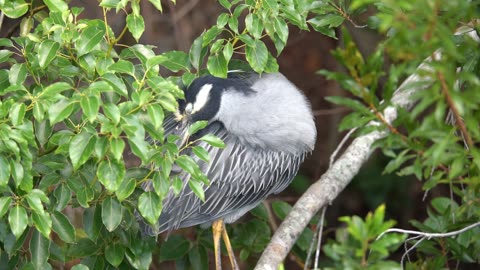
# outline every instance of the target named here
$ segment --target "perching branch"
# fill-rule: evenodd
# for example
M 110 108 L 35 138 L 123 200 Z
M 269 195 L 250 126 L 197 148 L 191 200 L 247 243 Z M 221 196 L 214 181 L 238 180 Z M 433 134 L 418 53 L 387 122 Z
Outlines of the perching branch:
M 257 270 L 275 270 L 287 255 L 304 229 L 308 224 L 312 217 L 323 207 L 331 203 L 350 182 L 360 169 L 363 164 L 367 161 L 372 152 L 372 144 L 379 139 L 384 138 L 388 133 L 387 129 L 384 131 L 375 131 L 359 137 L 355 139 L 345 151 L 340 158 L 334 162 L 318 181 L 313 184 L 302 196 L 297 202 L 274 235 L 259 260 L 255 268 Z M 414 101 L 410 98 L 414 93 L 422 90 L 430 86 L 435 78 L 429 63 L 433 60 L 430 56 L 418 68 L 417 72 L 408 77 L 396 91 L 391 100 L 392 105 L 386 108 L 382 114 L 387 123 L 390 124 L 397 118 L 397 108 L 401 107 L 409 109 L 414 105 Z M 475 32 L 470 27 L 469 31 L 457 32 L 460 34 L 467 34 L 478 41 L 478 37 Z M 434 59 L 440 59 L 442 53 L 438 50 L 433 54 Z M 378 121 L 372 121 L 368 125 L 379 125 Z M 431 74 L 423 76 L 419 74 Z

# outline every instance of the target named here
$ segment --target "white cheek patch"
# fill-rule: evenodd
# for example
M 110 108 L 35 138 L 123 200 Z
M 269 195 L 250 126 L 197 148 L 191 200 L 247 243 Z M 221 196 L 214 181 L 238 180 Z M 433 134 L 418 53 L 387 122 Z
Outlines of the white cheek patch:
M 194 104 L 193 103 L 193 108 L 192 113 L 194 113 L 200 110 L 204 107 L 208 100 L 209 96 L 209 94 L 213 86 L 212 84 L 206 84 L 202 86 L 196 97 L 196 100 Z

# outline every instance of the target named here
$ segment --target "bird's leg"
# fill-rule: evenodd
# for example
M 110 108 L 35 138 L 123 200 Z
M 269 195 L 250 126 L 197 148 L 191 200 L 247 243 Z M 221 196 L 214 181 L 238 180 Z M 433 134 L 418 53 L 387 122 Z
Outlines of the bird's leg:
M 228 254 L 230 261 L 232 265 L 232 269 L 235 270 L 239 270 L 239 268 L 235 258 L 235 255 L 232 248 L 226 228 L 224 226 L 222 233 L 222 237 L 224 241 Z
M 215 262 L 216 270 L 220 270 L 222 269 L 221 260 L 221 252 L 220 241 L 220 237 L 222 233 L 224 224 L 222 219 L 218 219 L 212 223 L 212 230 L 213 234 L 214 246 Z

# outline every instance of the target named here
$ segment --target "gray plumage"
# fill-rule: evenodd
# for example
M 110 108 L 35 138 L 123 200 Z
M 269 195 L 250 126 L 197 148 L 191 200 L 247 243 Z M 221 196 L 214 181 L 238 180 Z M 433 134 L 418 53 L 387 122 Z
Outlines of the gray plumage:
M 184 138 L 189 125 L 192 121 L 208 120 L 209 124 L 201 133 L 211 133 L 222 139 L 227 146 L 223 149 L 213 147 L 204 142 L 195 143 L 207 149 L 211 159 L 208 164 L 198 159 L 187 149 L 183 154 L 189 155 L 198 162 L 202 171 L 210 179 L 210 185 L 204 186 L 205 194 L 205 202 L 201 201 L 190 189 L 188 185 L 189 175 L 181 170 L 176 172 L 184 184 L 181 192 L 176 196 L 171 191 L 164 200 L 162 213 L 156 227 L 146 227 L 146 233 L 153 234 L 199 224 L 210 223 L 222 217 L 227 224 L 233 222 L 250 210 L 269 195 L 279 193 L 289 185 L 306 155 L 313 150 L 316 138 L 316 131 L 310 106 L 302 93 L 280 73 L 265 74 L 243 73 L 231 75 L 227 80 L 209 76 L 195 80 L 186 91 L 186 101 L 180 104 L 180 113 L 192 112 L 191 116 L 179 122 L 174 116 L 166 117 L 164 124 L 165 134 L 176 134 Z M 147 184 L 144 188 L 150 190 L 152 185 Z

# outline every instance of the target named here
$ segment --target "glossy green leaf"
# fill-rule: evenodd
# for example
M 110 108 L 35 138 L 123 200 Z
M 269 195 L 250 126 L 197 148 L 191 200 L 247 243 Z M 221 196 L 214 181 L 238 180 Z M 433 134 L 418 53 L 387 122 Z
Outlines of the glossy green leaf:
M 189 53 L 189 57 L 191 65 L 197 70 L 198 70 L 202 63 L 204 57 L 207 51 L 206 46 L 205 48 L 202 44 L 203 40 L 203 32 L 202 35 L 201 35 L 195 39 L 191 46 Z
M 48 98 L 53 97 L 58 94 L 66 90 L 68 90 L 72 88 L 71 85 L 65 82 L 57 82 L 52 84 L 51 84 L 44 88 L 42 92 L 41 93 L 41 97 L 44 98 Z
M 60 44 L 52 40 L 47 39 L 40 44 L 38 54 L 38 59 L 40 67 L 43 68 L 47 67 L 56 56 L 57 52 L 60 48 Z
M 102 221 L 108 231 L 112 232 L 114 230 L 119 226 L 122 220 L 123 216 L 123 212 L 121 204 L 120 204 L 116 198 L 112 197 L 107 197 L 102 203 Z
M 225 143 L 219 138 L 212 134 L 208 134 L 204 136 L 199 139 L 215 147 L 223 148 L 225 147 Z
M 25 64 L 24 63 L 18 64 L 18 63 L 11 66 L 9 72 L 9 81 L 11 85 L 22 85 L 26 79 L 27 77 L 27 69 Z
M 156 104 L 152 104 L 148 106 L 147 107 L 147 111 L 149 118 L 153 125 L 155 129 L 159 129 L 162 126 L 164 118 L 164 114 L 163 110 L 160 105 Z
M 193 153 L 198 157 L 206 162 L 208 162 L 210 161 L 210 157 L 208 151 L 203 148 L 204 147 L 198 146 L 194 146 L 192 149 Z
M 14 234 L 17 239 L 22 235 L 27 226 L 28 218 L 26 210 L 21 206 L 17 205 L 10 209 L 8 220 L 12 233 Z
M 0 200 L 0 218 L 4 216 L 6 214 L 10 207 L 11 201 L 12 203 L 12 198 L 10 197 L 1 197 Z
M 108 73 L 103 75 L 103 79 L 110 84 L 115 92 L 122 96 L 126 97 L 128 94 L 127 88 L 123 80 L 116 76 L 116 75 L 112 73 Z
M 115 123 L 113 124 L 117 124 L 120 122 L 120 118 L 121 116 L 119 108 L 115 104 L 111 103 L 105 103 L 103 107 L 104 112 L 107 117 Z
M 110 150 L 116 160 L 120 161 L 123 157 L 123 153 L 125 148 L 125 143 L 123 139 L 119 138 L 113 138 L 110 142 Z
M 181 70 L 188 71 L 190 67 L 189 66 L 190 60 L 189 62 L 189 57 L 185 52 L 179 51 L 170 51 L 163 54 L 161 54 L 167 58 L 167 60 L 162 62 L 161 65 L 174 72 L 177 72 Z
M 78 264 L 74 265 L 71 269 L 72 270 L 89 270 L 89 267 L 83 264 Z
M 198 166 L 195 162 L 190 156 L 182 155 L 175 160 L 175 163 L 179 166 L 184 170 L 192 175 L 195 174 L 196 168 L 198 168 Z
M 33 41 L 34 39 L 30 33 L 33 27 L 34 21 L 32 17 L 23 17 L 20 23 L 20 36 L 23 37 L 27 36 L 28 35 Z M 38 38 L 37 42 L 41 41 Z
M 217 27 L 221 29 L 222 28 L 228 23 L 228 20 L 230 16 L 228 13 L 224 13 L 220 14 L 217 18 Z
M 108 262 L 115 267 L 118 267 L 123 260 L 125 254 L 126 248 L 121 244 L 117 242 L 113 242 L 115 243 L 107 244 L 107 245 L 105 249 L 105 257 Z
M 155 224 L 157 222 L 162 210 L 162 202 L 158 196 L 155 192 L 145 192 L 139 197 L 138 202 L 138 209 L 142 216 L 143 217 L 145 218 L 147 222 L 151 224 Z
M 49 238 L 44 237 L 43 235 L 36 230 L 34 230 L 31 238 L 29 247 L 31 256 L 31 261 L 35 269 L 41 269 L 39 270 L 45 269 L 45 265 L 49 259 L 50 253 L 50 242 Z
M 51 217 L 52 219 L 52 228 L 53 230 L 64 242 L 69 243 L 74 243 L 76 239 L 75 233 L 75 229 L 68 218 L 62 213 L 58 211 L 54 211 Z
M 128 74 L 130 75 L 134 75 L 134 65 L 129 61 L 119 59 L 116 63 L 115 63 L 109 66 L 108 70 L 110 71 Z
M 74 104 L 66 99 L 61 99 L 56 103 L 51 106 L 48 110 L 49 120 L 51 125 L 52 125 L 61 121 L 70 116 L 73 111 L 74 107 Z
M 10 160 L 11 175 L 15 183 L 16 188 L 17 187 L 19 187 L 22 185 L 24 178 L 25 174 L 23 165 L 21 163 L 14 160 Z
M 82 165 L 89 159 L 92 154 L 94 150 L 96 141 L 96 137 L 91 134 L 87 132 L 81 132 L 73 137 L 69 145 L 69 156 L 72 162 L 74 169 L 78 169 Z
M 207 63 L 207 67 L 210 73 L 214 76 L 222 78 L 226 78 L 227 74 L 228 66 L 228 64 L 223 54 L 216 54 L 208 56 L 208 60 Z
M 76 42 L 76 48 L 79 56 L 84 55 L 92 51 L 96 46 L 100 44 L 106 32 L 105 25 L 102 23 L 97 23 L 88 26 L 85 28 L 83 30 Z
M 263 31 L 263 25 L 258 16 L 254 13 L 250 13 L 246 16 L 245 20 L 245 24 L 248 31 L 255 39 L 260 39 Z
M 151 69 L 153 67 L 163 63 L 164 62 L 168 60 L 168 58 L 166 56 L 162 55 L 158 55 L 148 58 L 147 62 L 146 63 L 146 67 L 147 69 Z
M 117 199 L 120 201 L 122 201 L 126 199 L 134 192 L 136 185 L 136 181 L 132 178 L 124 178 L 117 191 L 116 192 Z
M 10 113 L 9 111 L 11 121 L 14 126 L 18 126 L 18 125 L 22 124 L 25 116 L 26 111 L 26 107 L 24 103 L 15 103 L 10 109 Z
M 44 0 L 44 2 L 48 7 L 50 11 L 61 11 L 59 12 L 65 11 L 68 9 L 68 5 L 66 4 L 64 0 Z
M 49 238 L 50 236 L 52 225 L 52 221 L 49 213 L 45 212 L 32 212 L 32 219 L 33 223 L 37 229 L 44 237 Z
M 27 3 L 23 0 L 19 0 L 11 1 L 8 0 L 3 4 L 2 11 L 7 17 L 14 19 L 18 18 L 26 14 L 29 8 L 29 4 Z
M 96 242 L 103 226 L 102 225 L 102 210 L 99 204 L 86 209 L 85 210 L 83 214 L 83 228 L 90 239 Z
M 42 202 L 49 204 L 49 200 L 45 193 L 42 190 L 38 189 L 33 189 L 28 193 L 26 197 L 25 197 L 31 209 L 35 212 L 40 213 L 44 213 L 44 207 Z
M 204 202 L 205 202 L 205 195 L 204 191 L 203 186 L 200 182 L 193 179 L 189 179 L 191 180 L 188 183 L 188 184 L 191 189 L 195 194 L 198 198 Z
M 8 160 L 2 155 L 0 155 L 0 187 L 4 187 L 8 184 L 11 172 L 11 169 Z
M 230 9 L 232 5 L 229 0 L 219 0 L 219 2 L 224 8 L 229 9 Z
M 99 102 L 99 98 L 95 96 L 83 96 L 80 100 L 80 105 L 85 115 L 91 124 L 97 117 L 100 106 Z
M 13 53 L 12 51 L 8 50 L 0 50 L 0 63 L 6 62 L 6 61 L 11 58 L 10 57 Z
M 192 135 L 196 133 L 200 130 L 204 128 L 208 125 L 208 121 L 198 121 L 196 122 L 195 122 L 189 127 L 188 132 L 189 135 Z
M 117 190 L 121 183 L 124 177 L 125 173 L 125 166 L 123 161 L 110 160 L 103 160 L 99 163 L 96 174 L 99 180 L 105 187 L 108 191 L 113 192 Z
M 60 184 L 62 185 L 58 185 L 54 192 L 54 195 L 57 200 L 55 206 L 55 210 L 60 211 L 62 211 L 70 202 L 72 194 L 71 190 L 64 184 Z
M 268 50 L 265 44 L 260 40 L 255 40 L 253 46 L 247 46 L 245 50 L 246 52 L 246 58 L 247 60 L 255 71 L 259 73 L 263 72 L 266 66 L 268 59 Z
M 229 42 L 227 42 L 224 47 L 222 52 L 225 59 L 227 63 L 228 63 L 233 55 L 233 50 L 234 52 L 233 45 L 233 44 Z
M 142 16 L 132 13 L 128 15 L 127 14 L 126 23 L 127 21 L 127 26 L 130 32 L 137 42 L 138 42 L 143 33 L 145 29 L 145 26 L 144 21 Z

